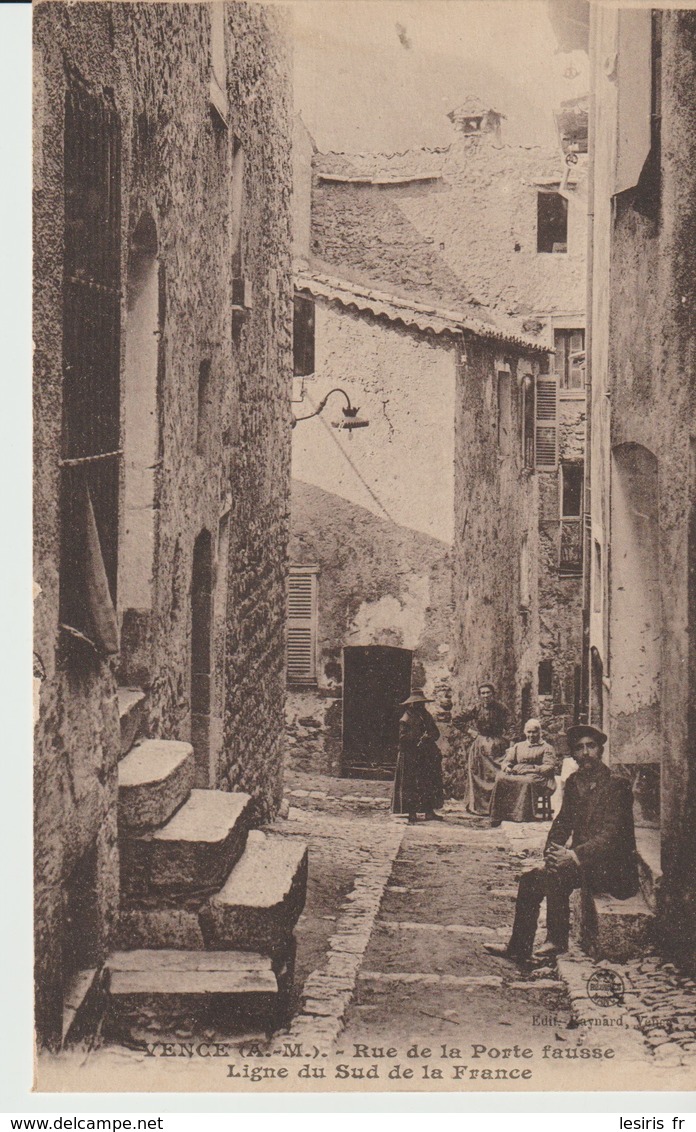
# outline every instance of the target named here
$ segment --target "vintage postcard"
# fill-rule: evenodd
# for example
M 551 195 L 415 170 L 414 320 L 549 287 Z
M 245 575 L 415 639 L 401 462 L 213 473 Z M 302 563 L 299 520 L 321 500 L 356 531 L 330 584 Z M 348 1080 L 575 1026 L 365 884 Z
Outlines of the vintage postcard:
M 36 1089 L 42 1092 L 127 1092 L 690 1090 L 696 1073 L 696 18 L 693 8 L 562 0 L 295 0 L 282 2 L 44 0 L 34 8 L 35 989 Z

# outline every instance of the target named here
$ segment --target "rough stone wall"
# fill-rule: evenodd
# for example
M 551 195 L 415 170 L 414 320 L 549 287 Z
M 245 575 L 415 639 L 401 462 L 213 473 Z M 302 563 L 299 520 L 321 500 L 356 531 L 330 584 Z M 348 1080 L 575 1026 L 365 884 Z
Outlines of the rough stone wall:
M 281 21 L 272 8 L 242 3 L 227 6 L 229 129 L 214 121 L 209 107 L 210 17 L 207 5 L 117 5 L 49 3 L 35 12 L 36 78 L 35 280 L 36 577 L 41 589 L 36 608 L 36 648 L 46 671 L 36 732 L 36 832 L 37 1024 L 47 1041 L 55 1041 L 62 991 L 63 884 L 82 854 L 97 841 L 100 949 L 103 954 L 117 910 L 116 783 L 119 729 L 115 692 L 118 675 L 102 662 L 80 677 L 61 660 L 58 624 L 58 459 L 60 455 L 63 221 L 63 112 L 68 69 L 75 71 L 94 93 L 110 91 L 121 123 L 121 205 L 122 284 L 125 292 L 129 239 L 144 212 L 154 219 L 166 294 L 159 397 L 161 460 L 156 489 L 155 591 L 147 630 L 149 654 L 148 733 L 171 739 L 190 738 L 191 569 L 194 542 L 204 528 L 212 535 L 216 608 L 209 784 L 248 789 L 256 796 L 258 816 L 273 812 L 280 800 L 284 667 L 285 554 L 287 528 L 291 298 L 289 198 L 289 63 Z M 230 306 L 232 260 L 230 178 L 234 134 L 243 142 L 245 157 L 242 257 L 244 274 L 253 284 L 254 303 L 234 336 Z M 199 367 L 203 360 L 211 361 L 211 399 L 216 407 L 201 442 L 197 435 Z M 220 560 L 219 523 L 226 514 L 228 561 Z M 121 356 L 128 327 L 123 305 Z
M 655 627 L 660 641 L 659 679 L 660 735 L 654 760 L 661 764 L 661 813 L 663 922 L 667 940 L 692 962 L 696 947 L 696 904 L 694 846 L 696 815 L 695 714 L 691 686 L 696 628 L 694 621 L 694 449 L 696 336 L 692 317 L 696 299 L 692 262 L 696 236 L 694 173 L 696 114 L 692 100 L 684 102 L 681 92 L 695 90 L 696 15 L 692 12 L 664 10 L 662 70 L 662 179 L 659 218 L 652 219 L 637 212 L 630 193 L 618 202 L 613 228 L 608 227 L 607 209 L 612 190 L 613 162 L 595 160 L 595 202 L 605 221 L 598 234 L 605 250 L 593 273 L 593 425 L 597 430 L 597 460 L 593 476 L 593 509 L 606 532 L 610 509 L 617 502 L 609 468 L 610 448 L 626 444 L 641 445 L 656 457 L 661 625 Z M 602 47 L 614 29 L 603 24 L 596 27 L 593 72 L 598 90 L 602 84 Z M 598 147 L 611 158 L 615 120 L 599 120 Z M 610 431 L 606 427 L 601 352 L 595 365 L 595 344 L 607 352 L 607 389 L 611 397 Z M 620 626 L 613 625 L 604 660 L 610 675 L 621 645 Z M 615 715 L 609 702 L 610 744 Z
M 512 381 L 511 443 L 503 455 L 497 441 L 496 367 L 494 350 L 477 340 L 468 337 L 460 370 L 457 393 L 455 475 L 455 634 L 454 708 L 476 701 L 478 683 L 489 679 L 495 684 L 497 695 L 509 708 L 516 733 L 521 727 L 522 688 L 529 685 L 532 708 L 536 708 L 536 687 L 539 640 L 539 476 L 521 466 L 521 400 L 518 376 L 533 372 L 535 362 L 523 358 L 513 359 Z M 520 548 L 526 538 L 529 600 L 524 607 L 520 573 L 521 557 Z
M 499 144 L 490 136 L 459 138 L 445 151 L 415 151 L 402 155 L 367 155 L 317 154 L 314 161 L 315 179 L 313 199 L 313 253 L 318 260 L 353 271 L 356 278 L 390 286 L 423 299 L 462 306 L 471 302 L 506 315 L 517 316 L 582 313 L 585 300 L 586 180 L 583 162 L 573 168 L 578 186 L 570 191 L 568 253 L 537 253 L 537 182 L 561 178 L 564 170 L 557 152 Z M 321 171 L 372 176 L 406 176 L 410 168 L 421 174 L 433 169 L 440 179 L 397 185 L 347 184 L 320 180 Z
M 538 696 L 538 711 L 545 735 L 560 756 L 566 754 L 565 730 L 574 722 L 575 694 L 575 675 L 582 662 L 582 614 L 583 596 L 582 575 L 562 575 L 559 569 L 559 552 L 562 476 L 560 465 L 564 462 L 582 462 L 584 458 L 586 415 L 584 399 L 561 397 L 559 404 L 559 469 L 556 473 L 539 472 L 539 661 L 548 660 L 552 663 L 553 679 L 551 696 Z M 582 517 L 579 521 L 582 530 Z
M 451 628 L 451 548 L 453 523 L 455 351 L 451 337 L 410 331 L 318 300 L 316 304 L 316 365 L 314 379 L 306 383 L 305 403 L 294 406 L 298 416 L 306 415 L 333 386 L 340 385 L 370 423 L 353 434 L 335 432 L 328 423 L 341 415 L 342 399 L 335 394 L 320 418 L 299 423 L 293 433 L 293 472 L 290 562 L 318 566 L 319 686 L 314 713 L 307 711 L 306 694 L 289 693 L 289 722 L 314 715 L 323 720 L 326 694 L 340 679 L 341 648 L 345 645 L 389 644 L 414 650 L 414 681 L 432 688 L 449 664 Z M 335 742 L 340 734 L 340 718 L 332 708 L 329 732 Z

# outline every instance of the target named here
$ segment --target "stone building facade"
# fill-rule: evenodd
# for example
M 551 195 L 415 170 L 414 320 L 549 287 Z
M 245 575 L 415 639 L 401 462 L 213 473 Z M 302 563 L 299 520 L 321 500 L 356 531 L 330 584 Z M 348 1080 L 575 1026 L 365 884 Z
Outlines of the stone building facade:
M 591 277 L 589 373 L 591 381 L 590 542 L 587 583 L 589 635 L 590 718 L 609 734 L 609 762 L 623 766 L 632 778 L 645 894 L 659 915 L 664 943 L 692 964 L 696 950 L 695 830 L 696 826 L 696 666 L 696 407 L 693 256 L 696 237 L 694 166 L 696 16 L 693 11 L 593 8 L 585 13 L 591 72 L 591 179 L 593 259 Z M 560 22 L 561 40 L 568 29 Z
M 364 453 L 371 475 L 381 460 L 380 484 L 403 506 L 428 498 L 421 534 L 439 523 L 442 568 L 454 578 L 452 632 L 430 636 L 432 654 L 414 676 L 432 688 L 441 683 L 445 700 L 469 702 L 482 678 L 494 679 L 520 728 L 523 715 L 540 714 L 555 742 L 577 715 L 582 644 L 582 549 L 581 492 L 585 421 L 583 371 L 586 178 L 583 156 L 571 167 L 559 152 L 505 145 L 502 116 L 471 101 L 452 113 L 453 141 L 449 147 L 392 154 L 319 153 L 299 123 L 296 145 L 295 198 L 296 264 L 322 287 L 337 282 L 336 295 L 321 294 L 316 303 L 316 349 L 324 351 L 314 370 L 322 379 L 315 399 L 360 372 L 360 393 L 386 388 L 371 416 L 371 433 L 356 433 L 350 454 Z M 536 437 L 532 392 L 523 393 L 523 378 L 545 370 L 547 395 L 552 385 L 552 452 L 543 474 L 529 450 L 524 456 L 525 404 L 528 437 Z M 307 424 L 296 428 L 293 445 L 293 559 L 308 531 L 324 529 L 298 480 L 317 469 L 301 438 Z M 410 325 L 373 317 L 375 299 L 433 315 L 446 311 L 453 324 L 484 326 L 480 334 L 425 333 Z M 448 466 L 433 496 L 421 470 L 434 460 Z M 354 548 L 350 570 L 370 574 L 372 554 Z M 332 679 L 340 643 L 355 627 L 344 618 L 330 658 Z M 522 599 L 518 595 L 520 541 L 526 561 Z M 334 464 L 321 469 L 323 489 L 337 480 Z M 410 595 L 391 611 L 397 622 L 414 601 Z M 314 716 L 303 700 L 292 720 Z M 498 586 L 499 577 L 513 577 L 515 592 Z M 396 597 L 404 584 L 404 577 L 387 584 Z M 436 616 L 427 589 L 422 589 L 430 619 Z M 439 604 L 438 618 L 448 622 L 449 604 Z M 402 406 L 399 433 L 384 422 L 395 419 Z M 542 357 L 556 346 L 556 363 Z M 496 343 L 495 326 L 506 328 Z
M 285 640 L 284 622 L 290 428 L 288 385 L 291 363 L 290 130 L 289 58 L 283 22 L 271 7 L 245 4 L 45 4 L 35 11 L 35 492 L 36 654 L 43 677 L 36 730 L 35 808 L 37 1029 L 42 1041 L 58 1042 L 66 977 L 81 963 L 80 937 L 89 937 L 92 963 L 102 961 L 118 920 L 117 761 L 135 734 L 194 743 L 196 786 L 249 792 L 257 821 L 275 812 L 280 802 Z

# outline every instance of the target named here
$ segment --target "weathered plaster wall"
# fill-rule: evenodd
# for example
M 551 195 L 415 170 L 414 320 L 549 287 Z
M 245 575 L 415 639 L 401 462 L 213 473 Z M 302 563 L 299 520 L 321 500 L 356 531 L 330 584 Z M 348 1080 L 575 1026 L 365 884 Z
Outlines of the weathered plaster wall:
M 102 952 L 117 910 L 116 772 L 119 744 L 115 687 L 119 677 L 106 664 L 94 661 L 88 673 L 76 675 L 62 657 L 58 626 L 58 459 L 60 455 L 63 215 L 63 117 L 67 70 L 72 68 L 94 92 L 112 91 L 122 130 L 121 226 L 122 280 L 125 295 L 129 239 L 145 211 L 154 219 L 166 304 L 161 350 L 158 406 L 161 456 L 154 501 L 156 536 L 152 612 L 137 621 L 134 641 L 123 609 L 123 660 L 146 657 L 136 670 L 147 686 L 149 733 L 167 738 L 190 738 L 191 567 L 194 541 L 203 528 L 211 532 L 217 574 L 211 748 L 201 761 L 210 783 L 251 790 L 260 816 L 273 810 L 280 801 L 284 666 L 285 548 L 287 530 L 291 281 L 290 276 L 289 62 L 281 20 L 271 8 L 241 3 L 226 8 L 230 129 L 214 125 L 209 106 L 210 26 L 207 5 L 72 5 L 41 4 L 35 14 L 36 74 L 35 280 L 36 574 L 41 590 L 36 609 L 36 649 L 46 670 L 36 734 L 36 891 L 38 1023 L 40 1033 L 54 1039 L 61 998 L 62 885 L 85 850 L 96 842 Z M 246 154 L 242 235 L 244 272 L 253 284 L 254 304 L 233 342 L 230 307 L 232 234 L 230 180 L 233 134 L 240 139 Z M 203 360 L 211 362 L 211 396 L 216 408 L 198 437 L 198 374 Z M 129 324 L 124 297 L 122 355 Z M 219 524 L 226 514 L 226 533 L 218 546 Z
M 451 546 L 453 524 L 455 351 L 450 337 L 417 333 L 319 301 L 316 305 L 316 370 L 303 403 L 295 406 L 298 417 L 307 414 L 333 386 L 340 385 L 370 424 L 352 434 L 331 429 L 330 421 L 340 417 L 344 399 L 334 394 L 321 418 L 299 423 L 293 432 L 293 463 L 291 563 L 318 565 L 319 686 L 325 690 L 340 681 L 341 648 L 345 645 L 390 644 L 414 650 L 414 680 L 431 687 L 449 664 L 452 607 Z M 314 712 L 307 713 L 305 699 L 290 691 L 288 705 L 290 722 L 311 714 L 323 719 L 325 693 L 319 691 Z M 328 735 L 337 743 L 341 723 L 333 708 Z
M 659 624 L 654 627 L 659 646 L 659 733 L 653 744 L 660 774 L 664 922 L 667 938 L 693 961 L 696 939 L 696 903 L 693 830 L 696 819 L 696 776 L 693 699 L 689 689 L 689 667 L 694 641 L 693 602 L 689 605 L 689 571 L 693 571 L 693 443 L 696 415 L 696 338 L 693 319 L 696 297 L 691 261 L 696 239 L 693 175 L 696 121 L 694 109 L 681 95 L 695 85 L 696 16 L 693 12 L 663 11 L 661 212 L 655 221 L 636 212 L 630 192 L 617 200 L 613 217 L 609 215 L 616 127 L 610 103 L 596 125 L 595 216 L 600 216 L 595 245 L 601 240 L 593 274 L 593 425 L 597 438 L 593 451 L 593 521 L 606 532 L 610 502 L 615 506 L 615 483 L 609 467 L 609 451 L 624 445 L 640 445 L 655 457 L 657 486 L 656 516 L 659 563 Z M 608 46 L 616 42 L 616 27 L 608 15 L 594 28 L 593 71 L 598 90 L 607 84 L 601 71 Z M 613 691 L 608 714 L 612 759 L 632 762 L 632 751 L 615 749 L 617 723 L 625 732 L 629 719 L 617 719 Z M 627 659 L 622 655 L 622 627 L 612 618 L 607 660 L 610 674 Z M 639 558 L 641 586 L 651 564 Z M 608 411 L 605 387 L 611 398 L 610 436 L 606 428 Z M 608 382 L 603 387 L 603 364 L 608 354 Z M 653 501 L 645 498 L 644 514 L 649 514 Z M 598 639 L 600 626 L 595 618 L 592 628 Z
M 329 422 L 339 419 L 346 400 L 334 394 L 321 417 L 298 424 L 293 433 L 292 478 L 335 492 L 338 496 L 402 527 L 448 543 L 452 538 L 454 423 L 454 351 L 450 335 L 425 335 L 318 300 L 316 304 L 316 361 L 314 379 L 306 383 L 305 402 L 294 406 L 298 417 L 310 413 L 332 386 L 341 385 L 370 426 L 351 433 L 333 430 Z
M 586 179 L 583 161 L 572 170 L 578 186 L 569 190 L 568 253 L 537 253 L 537 182 L 561 179 L 564 170 L 557 152 L 499 144 L 490 135 L 477 138 L 458 137 L 448 149 L 391 155 L 317 154 L 314 161 L 313 252 L 317 259 L 352 271 L 357 279 L 383 284 L 418 297 L 461 306 L 471 302 L 508 315 L 521 316 L 583 312 L 585 303 Z M 395 185 L 350 184 L 321 181 L 321 172 L 403 176 L 410 170 L 438 173 L 438 179 Z

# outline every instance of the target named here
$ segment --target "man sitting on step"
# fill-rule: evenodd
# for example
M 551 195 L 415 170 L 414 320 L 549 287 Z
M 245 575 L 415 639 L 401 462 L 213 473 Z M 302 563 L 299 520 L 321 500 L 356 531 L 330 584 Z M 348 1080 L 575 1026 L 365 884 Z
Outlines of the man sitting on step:
M 561 809 L 551 826 L 544 853 L 544 864 L 525 873 L 520 879 L 512 934 L 507 946 L 484 945 L 489 953 L 515 961 L 527 961 L 531 958 L 541 901 L 547 899 L 547 941 L 534 955 L 541 959 L 567 951 L 570 919 L 569 900 L 572 890 L 582 887 L 594 893 L 608 893 L 622 900 L 638 892 L 638 876 L 630 783 L 610 770 L 601 760 L 607 736 L 591 724 L 570 727 L 567 733 L 569 748 L 579 768 L 567 780 Z

